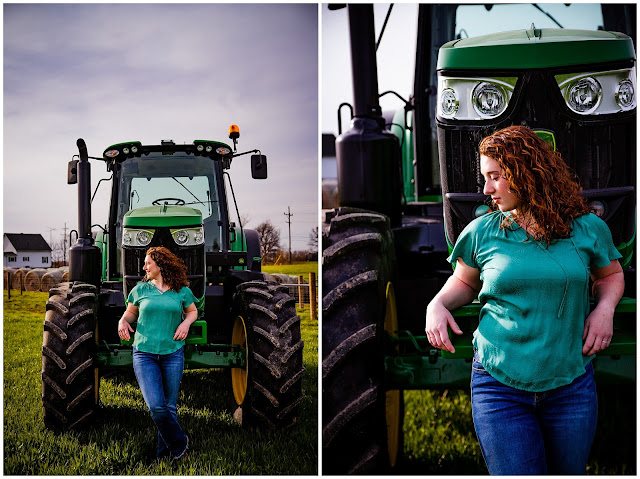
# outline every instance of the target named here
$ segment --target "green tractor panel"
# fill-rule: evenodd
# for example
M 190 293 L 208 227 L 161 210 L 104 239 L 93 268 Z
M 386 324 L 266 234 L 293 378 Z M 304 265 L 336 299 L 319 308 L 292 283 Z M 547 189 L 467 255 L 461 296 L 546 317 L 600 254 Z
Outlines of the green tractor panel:
M 605 32 L 536 28 L 461 39 L 454 36 L 458 5 L 420 5 L 414 95 L 386 126 L 378 101 L 377 70 L 372 5 L 349 5 L 354 103 L 351 129 L 338 137 L 336 145 L 339 208 L 328 212 L 323 227 L 323 374 L 323 472 L 329 474 L 376 474 L 395 466 L 402 453 L 403 389 L 469 388 L 473 331 L 477 326 L 480 306 L 477 302 L 453 312 L 465 335 L 454 335 L 455 355 L 430 347 L 424 331 L 426 306 L 453 271 L 446 259 L 462 229 L 473 219 L 489 211 L 489 199 L 483 194 L 477 149 L 482 138 L 506 126 L 521 124 L 529 126 L 556 148 L 578 176 L 591 207 L 608 223 L 625 269 L 626 292 L 615 313 L 613 343 L 594 360 L 598 384 L 634 383 L 635 379 L 635 257 L 636 100 L 635 53 L 631 36 L 606 30 L 612 21 L 633 24 L 636 7 L 602 6 Z
M 234 157 L 251 153 L 252 177 L 266 179 L 267 159 L 257 150 L 235 153 L 239 130 L 234 124 L 229 130 L 234 146 L 214 141 L 196 140 L 191 144 L 179 145 L 165 140 L 159 145 L 143 145 L 139 142 L 127 142 L 108 147 L 101 158 L 89 157 L 84 140 L 78 139 L 79 159 L 70 161 L 68 168 L 68 184 L 78 184 L 78 241 L 70 248 L 70 281 L 50 290 L 44 323 L 42 358 L 42 399 L 45 426 L 55 430 L 72 430 L 92 425 L 98 413 L 100 376 L 107 370 L 132 367 L 132 340 L 123 343 L 117 335 L 117 323 L 125 310 L 128 293 L 144 276 L 143 266 L 146 252 L 150 247 L 165 246 L 185 262 L 190 287 L 197 299 L 198 318 L 191 327 L 185 346 L 185 369 L 221 368 L 229 375 L 229 401 L 234 417 L 243 424 L 261 423 L 284 428 L 296 422 L 302 397 L 303 345 L 295 302 L 286 289 L 266 280 L 261 271 L 260 247 L 257 233 L 230 222 L 225 177 L 232 192 L 228 170 Z M 91 230 L 91 191 L 89 159 L 103 161 L 112 175 L 108 225 L 94 239 Z

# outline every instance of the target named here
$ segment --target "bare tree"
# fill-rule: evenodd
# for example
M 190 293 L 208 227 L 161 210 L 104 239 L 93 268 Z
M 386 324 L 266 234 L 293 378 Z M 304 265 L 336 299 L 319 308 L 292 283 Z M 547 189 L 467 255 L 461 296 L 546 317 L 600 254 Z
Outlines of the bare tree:
M 267 220 L 257 226 L 256 230 L 260 239 L 262 261 L 269 262 L 274 260 L 280 247 L 280 231 L 272 224 L 270 220 Z
M 240 220 L 242 224 L 243 227 L 247 227 L 251 220 L 251 216 L 250 215 L 246 213 L 242 213 L 241 215 L 240 213 Z
M 313 252 L 317 252 L 318 248 L 318 228 L 317 226 L 313 228 L 312 227 L 311 233 L 310 231 L 308 245 L 311 251 Z
M 65 263 L 68 259 L 68 247 L 65 238 L 53 243 L 51 246 L 52 250 L 52 262 L 59 263 Z

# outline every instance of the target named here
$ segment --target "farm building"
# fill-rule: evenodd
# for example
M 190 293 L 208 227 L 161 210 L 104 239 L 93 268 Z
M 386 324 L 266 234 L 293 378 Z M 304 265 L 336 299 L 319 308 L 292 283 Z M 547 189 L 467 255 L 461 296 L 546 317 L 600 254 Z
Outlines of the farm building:
M 40 234 L 16 234 L 4 233 L 4 258 L 3 266 L 18 268 L 24 267 L 37 268 L 50 268 L 52 265 L 52 249 Z

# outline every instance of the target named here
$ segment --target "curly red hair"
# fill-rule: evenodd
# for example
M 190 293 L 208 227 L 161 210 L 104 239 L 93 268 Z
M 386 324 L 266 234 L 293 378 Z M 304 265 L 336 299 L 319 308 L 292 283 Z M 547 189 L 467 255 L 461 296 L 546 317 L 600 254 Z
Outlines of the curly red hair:
M 182 259 L 175 255 L 168 249 L 164 247 L 153 247 L 147 250 L 146 254 L 156 263 L 160 270 L 162 278 L 169 288 L 175 291 L 180 291 L 182 287 L 189 286 L 186 273 L 186 267 Z M 147 281 L 146 275 L 144 281 Z
M 559 153 L 551 149 L 548 143 L 543 140 L 528 127 L 516 125 L 502 129 L 483 139 L 479 147 L 479 153 L 491 158 L 497 162 L 509 184 L 509 189 L 520 201 L 516 212 L 502 225 L 506 227 L 514 221 L 521 222 L 528 218 L 533 219 L 526 228 L 535 240 L 544 242 L 548 245 L 554 240 L 570 237 L 572 220 L 590 211 L 585 200 L 580 194 L 582 189 L 576 177 L 562 159 Z

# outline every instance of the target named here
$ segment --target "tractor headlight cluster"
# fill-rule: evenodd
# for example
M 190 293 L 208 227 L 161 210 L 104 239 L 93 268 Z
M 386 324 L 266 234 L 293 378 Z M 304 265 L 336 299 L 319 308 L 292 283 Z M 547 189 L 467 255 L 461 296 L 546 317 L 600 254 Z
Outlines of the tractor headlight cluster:
M 141 151 L 142 146 L 141 142 L 137 141 L 136 142 L 124 143 L 113 145 L 106 149 L 103 153 L 104 158 L 114 159 L 120 156 L 119 159 L 123 160 L 129 157 L 138 156 L 138 152 Z
M 122 240 L 123 246 L 138 247 L 144 247 L 148 246 L 151 242 L 153 238 L 154 234 L 154 230 L 143 229 L 123 228 L 123 236 Z
M 557 82 L 567 106 L 576 113 L 583 115 L 595 115 L 608 114 L 631 110 L 636 107 L 636 97 L 635 92 L 636 82 L 634 68 L 602 72 L 591 72 L 575 74 L 564 74 L 555 76 Z
M 495 118 L 502 114 L 507 108 L 517 81 L 517 77 L 475 78 L 453 77 L 440 76 L 438 84 L 438 115 L 443 118 L 461 120 L 481 120 Z
M 210 153 L 213 149 L 212 145 L 210 145 L 198 144 L 196 148 L 198 152 L 201 152 L 205 151 L 208 153 Z
M 194 246 L 199 245 L 204 243 L 204 232 L 202 226 L 197 228 L 193 228 L 171 229 L 170 232 L 175 242 L 180 246 Z
M 223 156 L 230 154 L 231 150 L 229 146 L 223 143 L 206 140 L 194 140 L 194 144 L 198 153 L 204 156 L 210 156 L 214 150 L 216 154 Z

